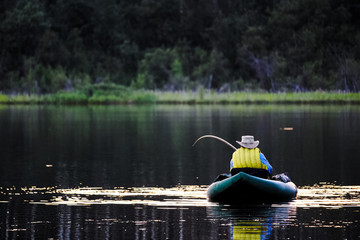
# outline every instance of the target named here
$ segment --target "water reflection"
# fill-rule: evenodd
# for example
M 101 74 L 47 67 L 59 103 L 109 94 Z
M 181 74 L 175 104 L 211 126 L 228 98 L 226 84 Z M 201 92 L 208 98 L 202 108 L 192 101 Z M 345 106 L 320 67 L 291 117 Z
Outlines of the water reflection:
M 334 182 L 345 185 L 360 184 L 360 178 L 357 172 L 360 162 L 353 160 L 354 156 L 360 155 L 360 149 L 357 145 L 360 134 L 360 106 L 266 105 L 182 106 L 80 106 L 75 107 L 53 106 L 9 106 L 0 110 L 0 131 L 3 136 L 0 140 L 2 165 L 0 169 L 0 186 L 49 186 L 74 187 L 83 185 L 108 187 L 121 186 L 127 187 L 140 186 L 168 186 L 196 184 L 209 184 L 219 174 L 228 171 L 228 164 L 232 151 L 218 142 L 210 141 L 201 142 L 194 148 L 190 147 L 196 138 L 204 134 L 219 135 L 233 143 L 242 135 L 251 133 L 261 140 L 261 148 L 273 166 L 276 173 L 287 171 L 297 185 L 310 185 L 321 181 Z
M 208 185 L 179 185 L 175 187 L 132 187 L 130 188 L 118 187 L 111 189 L 105 189 L 101 187 L 87 187 L 64 189 L 53 187 L 29 187 L 18 188 L 14 187 L 6 188 L 0 187 L 0 203 L 7 203 L 11 200 L 16 199 L 22 199 L 24 203 L 50 205 L 88 206 L 91 205 L 107 205 L 111 204 L 118 205 L 143 205 L 161 207 L 199 207 L 220 206 L 216 203 L 207 201 L 207 193 Z M 272 203 L 271 208 L 291 208 L 295 207 L 308 208 L 320 208 L 318 207 L 331 208 L 360 207 L 360 186 L 343 186 L 323 183 L 322 185 L 316 184 L 312 186 L 304 186 L 298 188 L 297 199 L 288 202 L 278 203 Z M 226 214 L 232 208 L 224 208 L 222 215 Z
M 158 106 L 7 106 L 0 109 L 1 156 L 0 179 L 0 239 L 22 238 L 27 239 L 49 238 L 58 239 L 93 238 L 148 239 L 228 239 L 248 236 L 274 239 L 303 238 L 355 239 L 359 237 L 360 186 L 359 161 L 354 161 L 354 156 L 360 156 L 359 140 L 360 132 L 360 106 L 262 105 L 188 106 Z M 206 188 L 219 173 L 227 172 L 232 150 L 214 141 L 204 141 L 192 149 L 191 145 L 196 138 L 204 134 L 219 135 L 232 142 L 249 132 L 261 141 L 261 148 L 277 172 L 288 172 L 293 181 L 300 187 L 297 200 L 289 203 L 253 207 L 237 208 L 209 203 L 206 199 Z M 337 182 L 331 186 L 325 184 L 313 185 L 320 182 Z
M 14 188 L 1 188 L 0 205 L 1 217 L 1 239 L 10 239 L 15 236 L 25 238 L 36 239 L 44 235 L 48 238 L 65 239 L 97 237 L 103 239 L 121 238 L 122 239 L 245 239 L 250 238 L 261 239 L 281 239 L 296 236 L 313 228 L 326 229 L 333 225 L 335 236 L 349 234 L 348 229 L 356 233 L 360 233 L 356 228 L 360 204 L 360 186 L 350 186 L 320 185 L 300 188 L 297 200 L 291 202 L 266 205 L 250 205 L 244 206 L 222 205 L 206 201 L 206 194 L 207 186 L 190 185 L 182 186 L 168 188 L 158 187 L 144 187 L 104 189 L 100 187 L 89 187 L 69 189 L 25 187 L 20 189 Z
M 207 214 L 209 218 L 216 219 L 227 219 L 229 222 L 231 239 L 268 239 L 271 235 L 274 227 L 291 224 L 294 220 L 296 216 L 296 207 L 292 206 L 273 207 L 270 205 L 262 205 L 258 206 L 240 206 L 236 207 L 232 206 L 213 206 L 207 208 Z

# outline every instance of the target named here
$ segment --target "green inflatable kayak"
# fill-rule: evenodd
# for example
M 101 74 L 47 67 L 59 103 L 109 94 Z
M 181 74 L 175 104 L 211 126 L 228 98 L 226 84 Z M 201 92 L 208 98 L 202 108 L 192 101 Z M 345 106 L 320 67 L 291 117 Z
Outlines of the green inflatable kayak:
M 278 180 L 272 180 L 261 178 L 247 174 L 243 172 L 241 172 L 233 176 L 231 176 L 224 174 L 220 175 L 208 188 L 207 194 L 209 201 L 216 202 L 236 204 L 249 203 L 265 203 L 289 201 L 296 198 L 297 192 L 297 186 L 287 178 L 289 182 Z

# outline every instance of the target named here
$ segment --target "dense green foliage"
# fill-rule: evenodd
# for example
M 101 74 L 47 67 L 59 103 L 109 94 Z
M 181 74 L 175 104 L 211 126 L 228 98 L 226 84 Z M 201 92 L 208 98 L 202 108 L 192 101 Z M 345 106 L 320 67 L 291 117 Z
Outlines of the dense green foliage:
M 139 89 L 190 90 L 201 88 L 212 88 L 222 92 L 231 90 L 262 89 L 267 91 L 290 90 L 302 91 L 322 89 L 326 90 L 339 89 L 347 91 L 360 91 L 360 4 L 354 0 L 289 0 L 251 1 L 158 0 L 139 0 L 127 1 L 105 0 L 74 0 L 70 1 L 58 0 L 2 0 L 0 6 L 0 92 L 18 92 L 28 94 L 39 94 L 78 89 L 88 85 L 101 83 L 114 83 Z

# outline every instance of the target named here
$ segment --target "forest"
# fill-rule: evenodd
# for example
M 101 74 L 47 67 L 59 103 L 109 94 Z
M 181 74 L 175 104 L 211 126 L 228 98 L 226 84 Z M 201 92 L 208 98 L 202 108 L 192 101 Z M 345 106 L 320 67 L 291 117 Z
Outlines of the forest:
M 150 89 L 168 91 L 211 89 L 218 92 L 247 91 L 261 91 L 268 92 L 291 91 L 300 92 L 320 90 L 329 91 L 360 92 L 360 2 L 353 0 L 225 0 L 103 0 L 1 0 L 0 8 L 0 93 L 45 94 L 71 90 L 101 83 L 124 86 L 136 89 Z

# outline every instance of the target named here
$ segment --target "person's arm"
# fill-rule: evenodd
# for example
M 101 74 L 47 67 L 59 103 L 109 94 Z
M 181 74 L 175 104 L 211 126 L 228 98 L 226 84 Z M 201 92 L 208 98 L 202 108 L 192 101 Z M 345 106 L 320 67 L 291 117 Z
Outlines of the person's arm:
M 229 170 L 230 172 L 233 167 L 233 160 L 231 158 L 230 165 L 230 170 Z
M 260 157 L 261 163 L 265 164 L 267 166 L 269 174 L 272 174 L 273 169 L 269 162 L 268 161 L 263 153 L 260 153 Z

